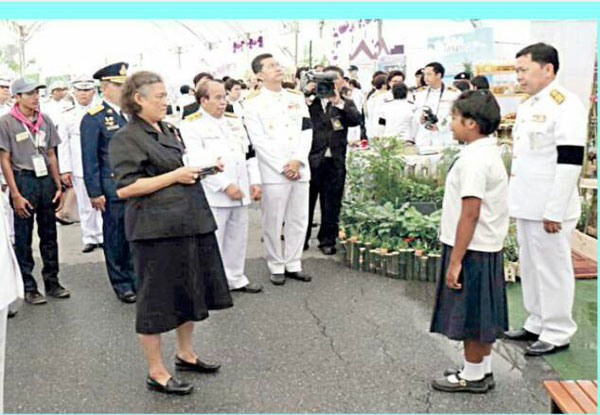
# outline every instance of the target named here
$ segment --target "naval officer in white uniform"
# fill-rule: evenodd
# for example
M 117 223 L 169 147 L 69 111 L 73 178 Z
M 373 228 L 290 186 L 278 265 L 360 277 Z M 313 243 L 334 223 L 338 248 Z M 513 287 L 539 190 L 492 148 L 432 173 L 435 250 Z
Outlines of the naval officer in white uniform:
M 309 282 L 312 277 L 302 272 L 301 260 L 308 221 L 309 190 L 310 172 L 308 157 L 312 142 L 312 125 L 304 96 L 301 92 L 282 88 L 283 70 L 277 61 L 269 54 L 262 54 L 252 60 L 252 70 L 263 83 L 262 88 L 247 97 L 245 103 L 245 121 L 251 142 L 255 149 L 263 185 L 262 210 L 263 239 L 272 283 L 276 285 L 283 285 L 287 277 Z M 280 236 L 284 222 L 285 247 L 283 249 Z
M 82 252 L 87 253 L 103 245 L 102 220 L 101 211 L 93 208 L 85 187 L 83 176 L 83 171 L 80 134 L 80 126 L 82 118 L 94 104 L 94 80 L 88 76 L 79 76 L 72 83 L 76 102 L 74 106 L 63 112 L 62 119 L 58 124 L 58 132 L 62 142 L 58 147 L 60 178 L 66 186 L 74 188 L 76 197 L 81 229 L 83 247 Z
M 530 96 L 519 107 L 513 131 L 513 157 L 509 190 L 509 214 L 517 220 L 517 235 L 520 248 L 519 259 L 524 305 L 528 315 L 523 328 L 505 333 L 508 338 L 516 340 L 537 340 L 527 348 L 526 355 L 542 355 L 566 349 L 577 328 L 572 316 L 575 283 L 571 253 L 571 236 L 581 212 L 577 183 L 582 167 L 587 134 L 586 111 L 577 96 L 558 84 L 555 78 L 559 67 L 558 53 L 554 47 L 539 43 L 527 47 L 516 54 L 516 69 L 518 82 Z
M 224 171 L 204 178 L 202 184 L 208 201 L 218 226 L 216 235 L 227 278 L 229 289 L 249 293 L 259 293 L 262 289 L 261 285 L 250 282 L 244 273 L 248 231 L 248 206 L 252 200 L 259 200 L 261 196 L 261 184 L 256 157 L 252 154 L 247 135 L 240 117 L 232 113 L 225 113 L 227 103 L 225 89 L 221 82 L 209 80 L 199 85 L 196 94 L 196 98 L 200 105 L 199 111 L 187 116 L 182 122 L 180 127 L 186 148 L 186 154 L 189 165 L 212 166 L 220 159 L 224 165 Z
M 6 223 L 1 219 L 4 214 L 4 205 L 0 203 L 0 288 L 0 328 L 0 413 L 3 413 L 4 368 L 5 364 L 6 327 L 7 317 L 9 310 L 9 305 L 14 302 L 17 298 L 23 298 L 24 294 L 24 288 L 20 270 L 12 245 Z

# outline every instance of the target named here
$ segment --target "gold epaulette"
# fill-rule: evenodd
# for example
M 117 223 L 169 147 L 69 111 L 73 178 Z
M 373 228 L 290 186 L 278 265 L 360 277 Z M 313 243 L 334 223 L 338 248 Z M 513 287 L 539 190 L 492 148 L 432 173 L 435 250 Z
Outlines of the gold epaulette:
M 103 110 L 104 110 L 104 106 L 101 104 L 99 105 L 89 109 L 87 114 L 94 115 L 98 113 Z
M 235 113 L 231 112 L 226 112 L 223 114 L 227 117 L 232 118 L 239 118 Z
M 417 87 L 416 91 L 422 91 L 426 89 L 426 87 L 424 86 L 422 86 L 418 88 Z
M 191 114 L 184 117 L 184 120 L 189 121 L 197 119 L 202 117 L 202 113 L 199 111 L 196 112 Z
M 302 95 L 304 94 L 300 91 L 299 91 L 292 89 L 286 88 L 287 91 L 298 95 Z
M 260 90 L 255 90 L 251 92 L 250 92 L 245 99 L 247 99 L 245 100 L 251 99 L 259 95 Z
M 565 99 L 565 96 L 559 91 L 555 89 L 550 92 L 550 95 L 555 102 L 559 105 L 563 103 Z
M 451 91 L 459 91 L 458 88 L 457 88 L 454 86 L 450 85 L 449 87 L 448 85 L 448 90 Z

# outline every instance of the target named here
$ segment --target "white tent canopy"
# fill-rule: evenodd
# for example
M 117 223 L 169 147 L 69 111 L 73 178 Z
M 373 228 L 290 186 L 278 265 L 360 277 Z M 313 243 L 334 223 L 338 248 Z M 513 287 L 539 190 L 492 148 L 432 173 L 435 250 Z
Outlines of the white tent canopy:
M 596 21 L 561 21 L 539 22 L 528 20 L 424 20 L 420 19 L 348 20 L 264 20 L 184 19 L 180 20 L 33 20 L 0 21 L 0 52 L 11 44 L 14 52 L 19 42 L 15 29 L 16 25 L 23 27 L 26 32 L 33 27 L 25 46 L 25 60 L 36 62 L 27 66 L 26 73 L 39 74 L 42 79 L 52 76 L 90 74 L 105 64 L 120 61 L 128 61 L 133 69 L 147 69 L 159 72 L 173 86 L 190 83 L 193 75 L 201 71 L 210 71 L 218 76 L 251 77 L 250 62 L 258 53 L 271 52 L 292 74 L 296 66 L 327 61 L 345 68 L 352 63 L 350 56 L 362 40 L 373 51 L 377 49 L 378 39 L 383 39 L 388 49 L 398 45 L 404 47 L 405 65 L 410 83 L 412 79 L 411 74 L 426 63 L 437 58 L 427 47 L 427 39 L 436 36 L 449 36 L 473 31 L 477 27 L 493 29 L 493 53 L 496 60 L 511 61 L 516 51 L 532 42 L 545 41 L 556 45 L 562 57 L 559 80 L 578 83 L 574 87 L 586 103 L 591 83 L 592 66 L 586 57 L 584 69 L 576 55 L 590 57 L 595 56 Z M 374 69 L 377 59 L 360 56 L 355 59 L 367 60 L 365 67 Z M 570 48 L 569 39 L 590 39 L 587 43 L 579 42 Z M 362 81 L 368 83 L 370 73 L 363 72 Z M 0 73 L 10 69 L 0 64 Z

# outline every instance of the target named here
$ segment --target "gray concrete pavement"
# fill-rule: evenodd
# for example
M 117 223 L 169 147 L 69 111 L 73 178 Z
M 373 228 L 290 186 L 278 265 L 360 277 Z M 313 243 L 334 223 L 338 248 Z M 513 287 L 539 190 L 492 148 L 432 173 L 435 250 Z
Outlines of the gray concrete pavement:
M 5 411 L 23 413 L 45 412 L 144 413 L 316 413 L 539 413 L 549 411 L 549 403 L 540 381 L 558 376 L 541 358 L 525 359 L 519 346 L 501 341 L 497 343 L 493 360 L 497 389 L 485 395 L 451 395 L 432 391 L 428 383 L 444 369 L 461 363 L 461 350 L 458 344 L 428 333 L 434 289 L 432 283 L 396 280 L 348 270 L 339 263 L 339 258 L 323 257 L 315 247 L 307 252 L 304 268 L 315 277 L 311 284 L 290 280 L 282 287 L 271 286 L 262 253 L 259 212 L 252 209 L 247 270 L 249 278 L 264 285 L 264 292 L 257 295 L 234 293 L 235 306 L 231 309 L 212 313 L 209 319 L 197 324 L 195 332 L 197 351 L 201 357 L 222 363 L 222 370 L 213 376 L 184 373 L 181 377 L 194 383 L 197 388 L 192 395 L 183 397 L 164 396 L 145 389 L 146 368 L 134 331 L 135 308 L 118 301 L 110 289 L 101 252 L 80 254 L 79 225 L 60 227 L 61 281 L 74 293 L 69 300 L 51 300 L 44 306 L 23 305 L 16 318 L 9 321 L 6 360 Z M 164 355 L 171 368 L 175 351 L 174 332 L 164 336 Z M 36 263 L 37 276 L 40 268 L 39 256 Z

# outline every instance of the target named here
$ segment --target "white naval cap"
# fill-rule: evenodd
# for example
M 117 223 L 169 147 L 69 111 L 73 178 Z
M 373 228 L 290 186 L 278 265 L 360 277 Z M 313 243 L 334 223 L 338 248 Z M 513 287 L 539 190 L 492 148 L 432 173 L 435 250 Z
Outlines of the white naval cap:
M 56 89 L 67 89 L 67 85 L 65 81 L 61 80 L 54 80 L 50 85 L 48 89 L 51 92 L 55 90 Z
M 9 76 L 0 74 L 0 86 L 5 87 L 10 87 L 12 82 L 10 77 Z
M 76 89 L 83 90 L 87 90 L 94 89 L 94 80 L 91 76 L 85 75 L 80 75 L 76 77 L 71 81 L 71 86 Z

